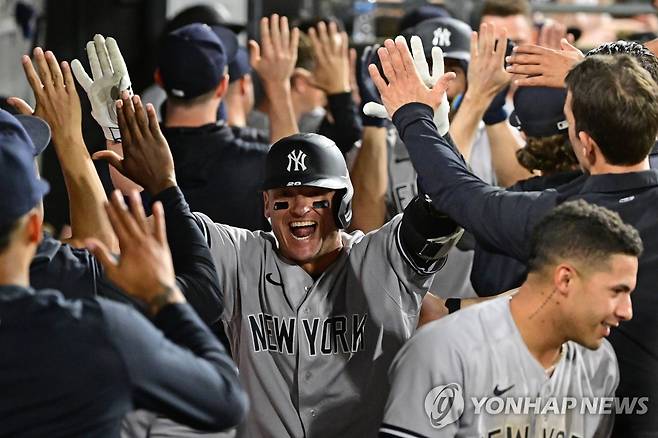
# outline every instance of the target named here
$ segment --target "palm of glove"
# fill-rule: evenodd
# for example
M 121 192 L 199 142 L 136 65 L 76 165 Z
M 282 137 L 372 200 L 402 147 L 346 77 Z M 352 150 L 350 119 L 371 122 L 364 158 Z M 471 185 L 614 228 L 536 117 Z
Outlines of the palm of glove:
M 120 97 L 122 91 L 126 91 L 132 96 L 131 82 L 128 74 L 126 65 L 116 42 L 113 38 L 104 39 L 103 35 L 97 35 L 87 45 L 87 52 L 92 73 L 93 79 L 88 76 L 81 64 L 77 59 L 72 62 L 72 69 L 76 78 L 88 95 L 92 108 L 92 116 L 102 128 L 106 139 L 112 141 L 122 141 L 118 127 L 115 103 Z
M 115 101 L 119 99 L 121 91 L 126 90 L 131 90 L 130 81 L 119 73 L 115 73 L 110 76 L 106 76 L 94 81 L 89 90 L 89 96 L 92 101 L 92 114 L 97 122 L 102 126 L 118 126 Z M 94 101 L 97 105 L 93 105 Z

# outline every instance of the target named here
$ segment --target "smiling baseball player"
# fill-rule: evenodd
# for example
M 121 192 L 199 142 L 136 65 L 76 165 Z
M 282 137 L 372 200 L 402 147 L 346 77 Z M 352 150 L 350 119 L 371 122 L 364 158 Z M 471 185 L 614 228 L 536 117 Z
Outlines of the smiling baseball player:
M 251 401 L 251 412 L 237 436 L 252 437 L 359 437 L 376 435 L 388 391 L 386 372 L 394 356 L 415 328 L 422 299 L 436 271 L 442 267 L 447 252 L 463 232 L 453 222 L 435 210 L 425 197 L 418 197 L 399 215 L 380 229 L 367 235 L 360 232 L 344 233 L 351 217 L 352 188 L 344 158 L 334 142 L 317 134 L 297 134 L 278 140 L 267 155 L 264 189 L 265 212 L 272 224 L 273 233 L 255 232 L 215 223 L 202 214 L 197 214 L 199 225 L 206 236 L 219 274 L 225 308 L 217 310 L 226 326 L 234 357 Z M 150 178 L 175 179 L 167 144 L 159 129 L 153 107 L 148 105 L 148 118 L 138 96 L 131 99 L 125 94 L 118 116 L 123 140 L 124 159 L 112 158 L 110 163 L 141 186 L 147 186 Z
M 390 368 L 391 388 L 380 436 L 404 438 L 421 437 L 605 437 L 611 434 L 616 405 L 612 402 L 619 379 L 617 360 L 611 345 L 604 339 L 613 327 L 632 316 L 630 294 L 635 287 L 638 261 L 643 246 L 638 233 L 631 225 L 624 224 L 617 213 L 579 200 L 562 204 L 546 217 L 535 229 L 528 278 L 512 298 L 502 297 L 458 312 L 424 327 L 403 347 Z M 636 401 L 638 409 L 643 409 L 641 401 Z

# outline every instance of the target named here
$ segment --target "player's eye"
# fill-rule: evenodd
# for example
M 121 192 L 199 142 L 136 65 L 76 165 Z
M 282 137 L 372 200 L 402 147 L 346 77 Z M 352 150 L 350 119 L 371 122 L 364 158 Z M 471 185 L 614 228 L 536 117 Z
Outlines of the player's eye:
M 274 203 L 273 209 L 276 210 L 283 210 L 288 209 L 289 205 L 290 204 L 286 201 L 278 201 Z

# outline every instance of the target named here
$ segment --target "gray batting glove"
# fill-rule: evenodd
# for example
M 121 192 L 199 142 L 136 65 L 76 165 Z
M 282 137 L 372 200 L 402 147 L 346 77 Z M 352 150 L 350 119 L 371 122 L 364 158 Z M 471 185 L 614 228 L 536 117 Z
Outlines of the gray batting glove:
M 444 75 L 444 66 L 443 53 L 440 47 L 432 47 L 432 59 L 433 63 L 432 74 L 429 73 L 429 66 L 425 57 L 423 45 L 420 37 L 415 35 L 411 37 L 411 52 L 415 67 L 421 78 L 427 87 L 432 88 L 440 77 Z M 450 109 L 446 94 L 445 93 L 441 104 L 434 114 L 434 120 L 438 132 L 442 137 L 449 132 L 449 113 Z M 369 102 L 364 105 L 363 113 L 371 117 L 388 118 L 388 113 L 383 105 L 373 102 Z
M 115 39 L 111 37 L 106 40 L 102 35 L 96 34 L 93 41 L 88 42 L 86 48 L 93 79 L 87 74 L 79 60 L 73 60 L 71 66 L 75 77 L 87 94 L 92 107 L 92 115 L 102 129 L 106 139 L 115 142 L 122 141 L 118 125 L 115 102 L 120 98 L 122 91 L 127 91 L 129 95 L 133 95 L 131 84 L 126 65 Z

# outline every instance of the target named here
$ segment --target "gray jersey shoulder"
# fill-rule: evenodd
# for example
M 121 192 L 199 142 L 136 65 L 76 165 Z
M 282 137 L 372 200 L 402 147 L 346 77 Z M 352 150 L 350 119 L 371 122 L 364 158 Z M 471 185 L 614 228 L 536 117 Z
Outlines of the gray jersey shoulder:
M 515 436 L 590 436 L 610 430 L 608 411 L 581 405 L 565 410 L 561 404 L 580 403 L 585 399 L 599 403 L 602 398 L 613 397 L 618 381 L 617 361 L 611 346 L 606 340 L 598 350 L 589 350 L 573 342 L 566 342 L 563 356 L 550 377 L 529 352 L 511 317 L 507 298 L 500 298 L 458 312 L 422 328 L 401 350 L 389 369 L 391 390 L 384 417 L 382 431 L 395 431 L 400 437 L 423 436 Z M 447 397 L 459 401 L 446 408 Z

